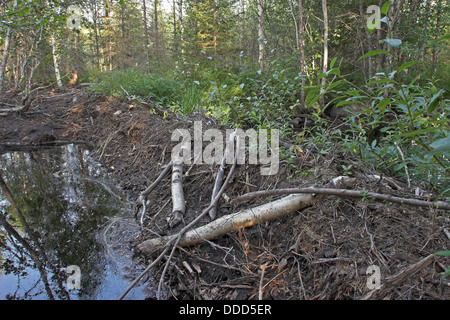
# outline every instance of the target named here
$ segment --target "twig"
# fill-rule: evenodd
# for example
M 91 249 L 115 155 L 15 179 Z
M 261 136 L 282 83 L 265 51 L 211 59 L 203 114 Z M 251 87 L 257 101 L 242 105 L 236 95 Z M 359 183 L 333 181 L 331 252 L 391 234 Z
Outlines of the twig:
M 159 262 L 169 250 L 170 248 L 171 247 L 166 247 L 162 253 L 142 272 L 130 285 L 122 294 L 118 299 L 118 300 L 122 300 L 135 285 Z
M 265 271 L 266 267 L 267 269 L 267 264 L 260 266 L 261 271 L 261 275 L 260 279 L 259 288 L 258 300 L 262 300 L 263 298 L 263 289 L 265 286 L 263 288 L 263 283 Z
M 314 194 L 325 194 L 346 197 L 367 198 L 414 206 L 439 209 L 450 210 L 450 204 L 446 202 L 442 201 L 430 202 L 416 199 L 404 198 L 361 190 L 351 190 L 343 189 L 323 188 L 309 187 L 307 188 L 292 188 L 268 190 L 258 191 L 245 194 L 236 198 L 231 201 L 231 204 L 250 200 L 255 198 L 291 194 L 305 193 Z
M 236 267 L 231 266 L 218 263 L 211 261 L 207 259 L 204 259 L 196 255 L 181 247 L 179 249 L 189 255 L 200 261 L 207 263 L 223 268 L 240 272 L 244 274 L 245 272 L 244 270 Z

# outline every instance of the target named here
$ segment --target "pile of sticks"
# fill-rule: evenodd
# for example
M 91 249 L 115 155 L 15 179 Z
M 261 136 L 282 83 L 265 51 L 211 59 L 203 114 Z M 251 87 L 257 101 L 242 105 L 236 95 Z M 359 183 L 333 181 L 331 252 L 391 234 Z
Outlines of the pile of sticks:
M 248 193 L 229 201 L 232 204 L 257 198 L 273 196 L 285 196 L 277 200 L 262 205 L 226 215 L 216 219 L 218 204 L 234 172 L 238 156 L 238 151 L 235 154 L 233 163 L 224 182 L 225 162 L 229 153 L 226 149 L 218 170 L 209 206 L 200 213 L 195 219 L 185 226 L 177 234 L 145 240 L 136 247 L 139 251 L 146 254 L 160 253 L 158 257 L 137 277 L 125 292 L 118 298 L 123 299 L 132 288 L 170 251 L 170 255 L 167 260 L 161 276 L 158 288 L 158 298 L 170 262 L 177 247 L 193 246 L 202 242 L 215 239 L 233 231 L 263 223 L 303 209 L 312 205 L 315 194 L 322 194 L 361 199 L 368 199 L 435 209 L 450 210 L 450 204 L 443 201 L 432 202 L 423 200 L 403 198 L 362 190 L 354 190 L 348 189 L 355 186 L 355 179 L 343 176 L 332 179 L 326 188 L 313 187 L 266 190 Z M 173 209 L 167 220 L 168 226 L 172 228 L 181 223 L 186 209 L 183 188 L 183 162 L 173 158 L 153 183 L 140 194 L 137 201 L 135 215 L 141 215 L 141 224 L 145 214 L 147 197 L 169 172 L 172 172 L 171 187 Z M 211 217 L 211 222 L 197 228 L 193 228 L 207 213 Z M 239 145 L 239 138 L 233 134 L 230 137 L 230 142 Z M 391 184 L 380 177 L 375 176 L 374 179 L 379 179 L 378 183 Z

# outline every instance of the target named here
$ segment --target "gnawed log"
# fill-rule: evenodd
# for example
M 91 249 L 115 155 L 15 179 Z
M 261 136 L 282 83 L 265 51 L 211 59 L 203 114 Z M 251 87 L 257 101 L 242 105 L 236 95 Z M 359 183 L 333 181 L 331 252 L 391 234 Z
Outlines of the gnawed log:
M 174 161 L 172 168 L 172 188 L 171 186 L 173 208 L 172 212 L 168 218 L 168 224 L 170 228 L 172 228 L 177 225 L 182 221 L 185 211 L 185 201 L 183 187 L 183 166 L 181 161 Z
M 248 209 L 232 214 L 221 217 L 205 225 L 186 232 L 177 244 L 182 247 L 195 245 L 204 241 L 214 239 L 233 231 L 259 224 L 278 218 L 302 209 L 312 204 L 313 196 L 310 194 L 293 194 L 278 200 L 253 208 Z M 165 237 L 150 239 L 145 241 L 138 245 L 138 250 L 144 253 L 150 254 L 162 249 L 173 236 L 165 236 Z

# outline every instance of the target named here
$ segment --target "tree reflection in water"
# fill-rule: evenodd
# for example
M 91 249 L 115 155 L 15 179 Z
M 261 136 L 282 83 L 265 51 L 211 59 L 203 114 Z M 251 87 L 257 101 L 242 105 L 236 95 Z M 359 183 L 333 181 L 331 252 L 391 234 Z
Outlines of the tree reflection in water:
M 122 196 L 116 185 L 101 166 L 90 158 L 88 150 L 76 145 L 67 145 L 62 147 L 44 149 L 27 152 L 11 152 L 0 156 L 0 173 L 3 178 L 0 199 L 0 299 L 79 299 L 116 298 L 102 291 L 102 287 L 114 287 L 114 283 L 104 283 L 118 280 L 108 276 L 111 269 L 99 234 L 101 229 L 111 217 L 131 215 L 127 202 L 122 200 Z M 68 275 L 64 269 L 71 264 L 81 267 L 81 286 L 79 290 L 68 290 L 66 283 Z

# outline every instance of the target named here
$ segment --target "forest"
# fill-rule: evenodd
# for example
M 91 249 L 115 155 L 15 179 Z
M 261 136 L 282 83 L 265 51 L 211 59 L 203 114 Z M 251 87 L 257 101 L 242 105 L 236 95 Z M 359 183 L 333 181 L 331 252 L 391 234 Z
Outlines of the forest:
M 76 0 L 72 1 L 6 0 L 0 2 L 0 154 L 13 149 L 80 141 L 91 144 L 96 158 L 121 180 L 120 186 L 131 200 L 141 231 L 134 245 L 139 253 L 136 262 L 147 266 L 128 290 L 150 272 L 157 272 L 158 280 L 146 280 L 154 290 L 146 298 L 213 299 L 448 299 L 450 220 L 450 95 L 449 4 L 445 1 L 419 0 L 308 0 Z M 170 161 L 171 136 L 174 130 L 194 130 L 195 121 L 202 121 L 205 129 L 278 130 L 280 170 L 277 175 L 265 178 L 253 164 L 238 166 L 219 157 L 215 165 L 183 166 Z M 379 264 L 384 274 L 389 274 L 382 286 L 369 291 L 364 278 L 353 268 Z M 198 225 L 209 221 L 213 230 L 226 225 L 227 213 L 240 211 L 234 226 L 211 236 Z M 266 210 L 263 203 L 270 200 L 271 210 L 284 213 L 267 219 L 246 217 L 246 210 Z M 159 188 L 167 175 L 171 175 L 172 187 Z M 289 214 L 294 211 L 309 212 L 292 218 Z M 417 278 L 415 285 L 405 278 Z

